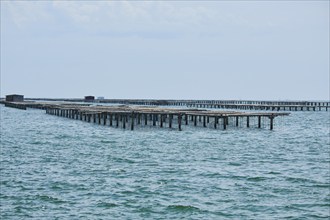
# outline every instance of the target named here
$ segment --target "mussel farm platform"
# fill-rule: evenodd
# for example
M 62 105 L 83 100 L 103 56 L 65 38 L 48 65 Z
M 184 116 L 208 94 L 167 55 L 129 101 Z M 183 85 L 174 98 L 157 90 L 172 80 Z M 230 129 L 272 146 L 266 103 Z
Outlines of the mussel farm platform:
M 101 105 L 96 105 L 72 103 L 32 102 L 11 102 L 1 101 L 0 104 L 3 104 L 7 107 L 11 107 L 20 109 L 35 108 L 45 110 L 47 114 L 72 119 L 93 123 L 101 124 L 105 126 L 119 127 L 132 130 L 138 127 L 148 126 L 159 127 L 161 128 L 166 127 L 176 129 L 181 131 L 184 126 L 188 126 L 211 127 L 215 129 L 221 129 L 225 130 L 231 127 L 254 127 L 258 128 L 265 127 L 261 125 L 267 124 L 272 131 L 274 127 L 274 119 L 279 116 L 287 116 L 291 113 L 277 112 L 249 112 L 231 111 L 209 110 L 186 108 L 169 108 L 154 106 L 115 105 L 111 106 Z

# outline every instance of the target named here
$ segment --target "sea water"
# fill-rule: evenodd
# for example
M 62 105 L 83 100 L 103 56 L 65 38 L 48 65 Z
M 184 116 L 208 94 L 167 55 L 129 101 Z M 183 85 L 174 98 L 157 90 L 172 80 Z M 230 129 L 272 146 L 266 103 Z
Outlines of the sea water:
M 154 127 L 137 128 L 133 131 L 48 115 L 43 110 L 18 110 L 0 105 L 1 118 L 0 179 L 0 219 L 323 219 L 329 219 L 330 213 L 330 143 L 329 136 L 330 118 L 329 112 L 292 112 L 290 116 L 282 118 L 280 124 L 275 124 L 275 130 L 251 128 L 230 128 L 226 130 L 207 128 L 184 127 L 181 132 L 176 129 Z

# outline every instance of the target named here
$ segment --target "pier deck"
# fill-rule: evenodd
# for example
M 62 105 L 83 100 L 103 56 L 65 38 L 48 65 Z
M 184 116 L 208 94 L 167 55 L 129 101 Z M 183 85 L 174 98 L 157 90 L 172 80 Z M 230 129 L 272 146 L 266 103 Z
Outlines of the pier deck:
M 184 106 L 196 108 L 210 108 L 221 109 L 244 110 L 281 111 L 328 111 L 330 108 L 330 101 L 264 101 L 242 100 L 173 100 L 141 99 L 103 99 L 101 100 L 96 100 L 93 102 L 105 103 L 120 104 L 131 105 L 166 106 Z M 56 99 L 34 98 L 33 97 L 25 100 L 36 100 L 43 101 L 41 100 L 54 101 L 79 102 L 84 102 L 84 99 Z
M 274 127 L 274 119 L 279 116 L 286 116 L 290 113 L 276 112 L 249 112 L 227 111 L 178 108 L 165 108 L 149 106 L 134 106 L 123 105 L 111 106 L 70 103 L 16 102 L 8 102 L 2 101 L 1 103 L 8 107 L 19 108 L 17 109 L 36 108 L 46 110 L 46 114 L 63 117 L 117 127 L 128 128 L 133 131 L 136 126 L 154 126 L 174 128 L 181 130 L 183 126 L 193 125 L 194 126 L 221 128 L 225 131 L 229 126 L 236 127 L 242 126 L 250 127 L 252 125 L 251 121 L 253 118 L 256 123 L 254 127 L 261 128 L 265 122 L 272 131 Z

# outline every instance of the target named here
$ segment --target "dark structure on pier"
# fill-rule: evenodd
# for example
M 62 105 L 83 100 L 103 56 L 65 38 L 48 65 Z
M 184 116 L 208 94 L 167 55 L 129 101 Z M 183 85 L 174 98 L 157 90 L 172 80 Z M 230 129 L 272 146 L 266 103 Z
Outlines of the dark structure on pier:
M 85 102 L 93 102 L 95 99 L 95 97 L 93 96 L 85 96 L 84 99 Z
M 25 96 L 16 94 L 12 94 L 10 95 L 6 95 L 6 101 L 11 102 L 22 102 L 24 101 L 24 97 Z

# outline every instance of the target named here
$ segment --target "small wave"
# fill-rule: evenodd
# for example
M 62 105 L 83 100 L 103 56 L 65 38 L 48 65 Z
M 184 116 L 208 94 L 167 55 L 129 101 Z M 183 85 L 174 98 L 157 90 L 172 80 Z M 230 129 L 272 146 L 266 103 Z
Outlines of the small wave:
M 308 179 L 300 177 L 287 177 L 286 180 L 290 182 L 297 183 L 318 183 L 314 180 Z
M 70 135 L 62 134 L 60 135 L 55 136 L 55 139 L 64 139 L 71 138 L 71 136 Z
M 241 166 L 242 164 L 238 162 L 229 162 L 228 164 L 232 166 Z
M 36 198 L 43 201 L 52 203 L 57 204 L 65 203 L 65 201 L 59 199 L 51 196 L 43 195 L 37 195 Z
M 263 177 L 250 177 L 246 179 L 249 181 L 257 182 L 261 181 L 264 181 L 268 179 L 269 178 Z
M 41 145 L 43 143 L 39 141 L 32 141 L 34 142 L 29 142 L 29 144 L 36 145 Z
M 109 208 L 117 207 L 118 205 L 114 203 L 106 202 L 99 202 L 97 205 L 98 207 Z
M 135 161 L 130 159 L 124 158 L 119 158 L 117 157 L 112 159 L 116 162 L 124 163 L 127 164 L 125 163 L 131 164 L 135 163 Z
M 280 172 L 272 171 L 271 171 L 266 174 L 271 174 L 275 175 L 282 174 Z
M 170 205 L 166 208 L 169 210 L 181 212 L 191 212 L 200 211 L 200 209 L 194 206 L 188 205 Z
M 99 142 L 104 143 L 109 143 L 113 144 L 118 143 L 116 141 L 112 140 L 102 140 Z

